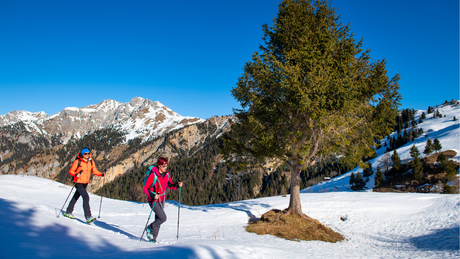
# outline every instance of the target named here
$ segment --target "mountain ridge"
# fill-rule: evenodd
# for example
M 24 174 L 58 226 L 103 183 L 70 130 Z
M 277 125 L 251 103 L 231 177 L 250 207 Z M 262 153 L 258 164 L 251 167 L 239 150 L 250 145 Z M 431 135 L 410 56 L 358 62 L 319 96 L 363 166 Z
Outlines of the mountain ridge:
M 196 117 L 181 116 L 169 108 L 158 101 L 153 102 L 150 100 L 139 97 L 135 97 L 130 102 L 124 103 L 109 99 L 103 101 L 99 103 L 80 108 L 74 107 L 66 107 L 56 114 L 48 115 L 43 112 L 32 113 L 27 111 L 13 111 L 5 115 L 0 115 L 0 127 L 11 126 L 21 122 L 24 124 L 25 130 L 31 133 L 50 137 L 57 136 L 64 144 L 73 139 L 78 139 L 99 129 L 109 126 L 113 126 L 126 133 L 126 141 L 139 137 L 146 141 L 174 129 L 204 121 L 203 119 Z

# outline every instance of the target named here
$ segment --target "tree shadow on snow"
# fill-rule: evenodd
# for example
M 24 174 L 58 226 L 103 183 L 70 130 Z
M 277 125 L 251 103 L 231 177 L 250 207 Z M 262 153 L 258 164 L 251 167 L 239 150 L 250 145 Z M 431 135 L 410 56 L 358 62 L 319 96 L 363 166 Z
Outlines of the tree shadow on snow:
M 411 238 L 410 237 L 409 242 L 418 248 L 421 249 L 433 251 L 446 251 L 453 250 L 458 251 L 460 248 L 460 243 L 459 239 L 460 235 L 459 226 L 454 226 L 454 227 L 442 229 L 438 230 L 433 233 L 428 235 Z
M 2 251 L 0 254 L 0 259 L 7 258 L 106 258 L 114 259 L 121 258 L 148 258 L 152 257 L 173 258 L 198 258 L 204 254 L 213 258 L 220 258 L 212 247 L 206 247 L 200 246 L 199 253 L 192 247 L 188 247 L 172 245 L 161 245 L 152 244 L 152 249 L 148 248 L 141 251 L 125 251 L 121 248 L 110 243 L 102 239 L 95 241 L 93 237 L 83 236 L 76 236 L 69 227 L 58 223 L 50 225 L 45 223 L 43 227 L 37 224 L 34 218 L 38 211 L 34 208 L 22 208 L 21 204 L 0 198 L 0 247 Z M 108 231 L 112 231 L 116 233 L 121 233 L 129 238 L 139 240 L 139 238 L 113 225 L 98 221 L 95 225 Z M 233 258 L 231 251 L 227 251 L 226 258 Z M 134 242 L 132 240 L 126 242 Z
M 237 202 L 226 203 L 216 204 L 197 206 L 190 206 L 181 204 L 182 207 L 186 207 L 189 210 L 200 210 L 204 212 L 206 212 L 222 208 L 227 208 L 232 209 L 237 211 L 241 211 L 247 214 L 249 218 L 249 223 L 260 220 L 253 213 L 252 215 L 251 209 L 254 209 L 255 206 L 260 206 L 264 208 L 268 209 L 272 208 L 272 206 L 268 204 L 259 202 L 257 201 L 244 201 L 246 202 L 240 204 Z M 167 203 L 174 204 L 172 205 L 178 206 L 178 202 L 176 201 L 167 201 Z

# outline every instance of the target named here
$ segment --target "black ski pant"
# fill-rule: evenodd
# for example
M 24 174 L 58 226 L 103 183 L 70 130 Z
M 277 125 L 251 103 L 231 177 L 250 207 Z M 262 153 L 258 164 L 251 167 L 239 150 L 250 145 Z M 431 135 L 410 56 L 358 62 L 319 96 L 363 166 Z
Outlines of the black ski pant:
M 84 211 L 85 219 L 91 216 L 91 214 L 89 202 L 89 196 L 86 190 L 88 184 L 77 183 L 76 186 L 76 191 L 69 204 L 66 210 L 66 213 L 71 213 L 73 212 L 76 201 L 78 200 L 80 196 L 83 198 L 83 207 Z
M 161 203 L 157 201 L 154 208 L 153 207 L 153 211 L 155 214 L 155 220 L 149 226 L 150 229 L 153 235 L 153 240 L 157 241 L 156 240 L 160 229 L 161 224 L 163 224 L 167 219 L 167 217 L 164 211 L 164 203 L 165 202 Z M 151 209 L 154 203 L 153 201 L 149 201 L 149 204 Z

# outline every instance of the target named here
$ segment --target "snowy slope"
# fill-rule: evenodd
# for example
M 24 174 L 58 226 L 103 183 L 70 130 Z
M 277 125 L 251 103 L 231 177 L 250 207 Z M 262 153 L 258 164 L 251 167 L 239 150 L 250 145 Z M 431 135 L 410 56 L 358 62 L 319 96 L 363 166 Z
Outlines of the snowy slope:
M 460 204 L 458 195 L 446 195 L 436 194 L 351 192 L 301 193 L 302 207 L 305 213 L 344 235 L 347 240 L 336 244 L 317 241 L 290 241 L 267 235 L 261 236 L 244 231 L 251 214 L 258 217 L 272 208 L 283 209 L 287 207 L 290 198 L 280 196 L 207 206 L 181 206 L 179 239 L 176 238 L 178 213 L 177 203 L 173 201 L 168 202 L 165 209 L 169 220 L 163 224 L 158 238 L 162 242 L 154 244 L 139 240 L 150 212 L 149 205 L 103 198 L 100 219 L 90 226 L 82 222 L 83 212 L 81 200 L 77 202 L 74 213 L 76 220 L 56 216 L 72 188 L 46 179 L 26 176 L 2 175 L 0 179 L 0 258 L 227 258 L 452 258 L 459 258 L 459 216 Z M 93 216 L 98 216 L 100 197 L 90 194 Z
M 432 142 L 436 137 L 440 142 L 442 147 L 441 151 L 454 150 L 458 154 L 452 159 L 460 163 L 460 105 L 453 105 L 439 106 L 433 108 L 439 111 L 443 116 L 446 115 L 446 117 L 438 118 L 432 118 L 432 114 L 427 114 L 427 110 L 420 110 L 416 112 L 414 120 L 418 122 L 423 112 L 426 114 L 426 119 L 423 120 L 423 123 L 418 124 L 416 128 L 422 128 L 424 133 L 412 142 L 409 142 L 405 145 L 397 149 L 397 151 L 402 161 L 407 160 L 411 160 L 410 153 L 410 148 L 414 145 L 420 150 L 420 159 L 426 156 L 423 152 L 425 149 L 426 143 L 430 138 Z M 362 173 L 362 169 L 358 167 L 345 174 L 334 178 L 329 181 L 325 182 L 306 188 L 301 191 L 306 193 L 317 192 L 351 191 L 349 183 L 351 173 L 357 174 L 358 172 Z M 382 147 L 377 152 L 377 157 L 371 160 L 372 165 L 374 172 L 378 166 L 382 167 L 381 162 L 386 149 L 384 143 L 385 140 L 388 144 L 390 140 L 386 139 L 381 141 Z M 366 188 L 371 189 L 375 186 L 374 179 L 375 173 L 369 177 L 369 182 L 366 184 Z M 453 120 L 454 115 L 458 119 L 454 122 Z M 391 136 L 392 137 L 398 133 L 394 132 Z

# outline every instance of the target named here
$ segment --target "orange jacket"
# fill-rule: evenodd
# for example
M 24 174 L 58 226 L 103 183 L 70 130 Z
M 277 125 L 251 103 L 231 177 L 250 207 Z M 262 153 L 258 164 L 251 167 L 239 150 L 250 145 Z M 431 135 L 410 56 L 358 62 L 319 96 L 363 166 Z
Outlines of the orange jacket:
M 87 162 L 79 154 L 76 159 L 73 163 L 68 173 L 74 177 L 73 182 L 76 183 L 81 183 L 85 184 L 89 183 L 90 178 L 92 173 L 98 176 L 102 176 L 104 174 L 97 170 L 95 163 L 92 159 L 91 154 Z M 80 161 L 80 165 L 78 165 L 79 163 L 79 159 Z M 80 174 L 78 177 L 76 176 Z

